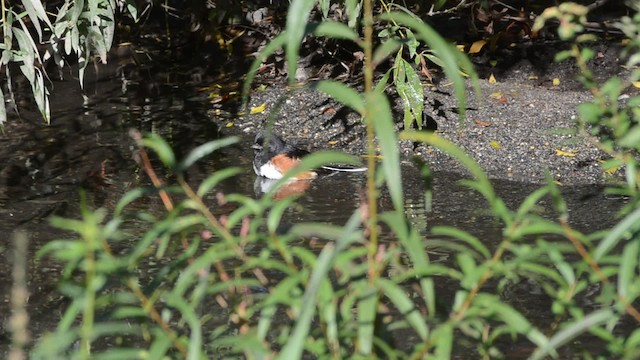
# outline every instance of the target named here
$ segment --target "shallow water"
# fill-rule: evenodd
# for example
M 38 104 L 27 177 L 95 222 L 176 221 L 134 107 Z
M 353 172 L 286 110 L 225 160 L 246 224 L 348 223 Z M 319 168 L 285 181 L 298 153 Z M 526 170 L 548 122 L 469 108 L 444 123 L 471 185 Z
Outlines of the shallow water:
M 204 94 L 198 94 L 190 84 L 174 74 L 142 81 L 112 75 L 115 69 L 90 74 L 87 82 L 89 101 L 83 104 L 75 81 L 55 82 L 52 125 L 46 127 L 33 112 L 22 111 L 23 120 L 12 118 L 0 138 L 0 234 L 0 254 L 10 260 L 10 234 L 18 228 L 27 230 L 30 240 L 29 275 L 31 330 L 35 335 L 53 329 L 63 311 L 64 302 L 54 289 L 60 266 L 45 259 L 37 259 L 34 255 L 45 243 L 64 235 L 48 225 L 47 218 L 52 215 L 78 218 L 79 189 L 86 189 L 89 207 L 104 207 L 112 211 L 116 202 L 124 193 L 138 186 L 148 184 L 148 180 L 133 159 L 134 145 L 128 134 L 130 128 L 159 133 L 167 139 L 180 157 L 195 146 L 225 134 L 206 115 L 209 105 Z M 422 179 L 415 168 L 407 164 L 403 168 L 403 184 L 405 192 L 405 212 L 412 223 L 425 235 L 435 225 L 452 225 L 471 232 L 492 247 L 501 240 L 500 225 L 483 211 L 487 204 L 478 194 L 458 184 L 459 174 L 435 174 L 433 184 L 433 201 L 430 207 L 425 207 Z M 307 221 L 343 225 L 364 199 L 366 182 L 363 174 L 341 173 L 322 177 L 308 184 L 299 200 L 300 210 L 290 211 L 283 220 L 284 225 Z M 222 166 L 236 165 L 246 170 L 245 174 L 224 186 L 223 191 L 256 196 L 261 186 L 251 169 L 252 151 L 249 146 L 253 137 L 249 134 L 242 138 L 242 143 L 217 153 L 196 165 L 188 171 L 189 182 L 195 183 Z M 564 189 L 572 214 L 572 221 L 579 230 L 589 232 L 607 227 L 613 223 L 615 213 L 621 205 L 621 199 L 606 199 L 597 185 Z M 497 191 L 510 208 L 515 208 L 525 196 L 540 186 L 502 181 L 494 181 Z M 6 324 L 11 281 L 10 261 L 1 261 L 0 266 L 0 324 Z M 545 314 L 547 305 L 543 301 L 525 304 L 535 322 L 536 313 Z M 450 253 L 437 247 L 431 249 L 433 261 L 447 261 Z M 0 353 L 5 355 L 11 338 L 5 329 L 0 339 Z M 137 204 L 151 210 L 163 211 L 160 201 Z M 383 193 L 378 203 L 382 211 L 391 207 L 390 198 Z M 553 217 L 551 204 L 546 204 L 542 212 Z M 526 292 L 535 293 L 536 289 L 520 290 Z

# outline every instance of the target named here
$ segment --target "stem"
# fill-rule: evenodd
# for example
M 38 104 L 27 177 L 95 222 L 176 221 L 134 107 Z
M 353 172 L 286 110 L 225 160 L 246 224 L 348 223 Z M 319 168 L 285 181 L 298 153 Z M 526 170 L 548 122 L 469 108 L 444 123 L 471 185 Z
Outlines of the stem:
M 378 245 L 377 216 L 377 191 L 375 181 L 376 166 L 375 147 L 375 141 L 374 118 L 368 107 L 365 113 L 365 120 L 367 127 L 367 148 L 368 160 L 367 165 L 368 169 L 367 178 L 368 199 L 369 233 L 368 263 L 369 267 L 368 271 L 370 276 L 370 281 L 374 280 L 376 265 L 375 257 Z M 372 92 L 373 84 L 372 46 L 373 38 L 373 13 L 371 0 L 364 0 L 364 50 L 365 54 L 364 59 L 364 81 L 365 99 Z

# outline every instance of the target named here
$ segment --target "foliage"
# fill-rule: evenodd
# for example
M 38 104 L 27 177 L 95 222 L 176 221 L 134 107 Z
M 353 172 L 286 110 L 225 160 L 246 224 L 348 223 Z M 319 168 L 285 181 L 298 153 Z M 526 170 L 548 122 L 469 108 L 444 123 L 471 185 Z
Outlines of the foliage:
M 42 116 L 48 123 L 50 119 L 49 91 L 46 83 L 49 77 L 45 64 L 52 58 L 58 67 L 63 67 L 70 56 L 76 57 L 79 64 L 78 77 L 81 87 L 83 84 L 84 72 L 88 64 L 92 62 L 96 56 L 105 64 L 107 60 L 107 51 L 111 48 L 115 29 L 115 14 L 117 9 L 126 7 L 135 18 L 136 11 L 131 0 L 97 0 L 79 1 L 65 0 L 62 5 L 49 3 L 49 7 L 56 6 L 55 12 L 51 15 L 51 10 L 45 7 L 41 0 L 23 0 L 20 5 L 10 5 L 2 0 L 2 28 L 4 35 L 1 46 L 2 54 L 0 66 L 4 67 L 9 91 L 8 97 L 13 98 L 11 83 L 13 64 L 18 65 L 22 73 L 30 83 L 35 101 Z M 5 95 L 0 92 L 0 127 L 6 120 Z M 38 34 L 36 38 L 31 30 Z
M 583 24 L 586 20 L 586 8 L 576 4 L 562 4 L 556 11 L 552 8 L 546 11 L 535 26 L 539 29 L 547 19 L 557 18 L 567 25 L 559 29 L 565 40 L 575 41 L 571 48 L 557 55 L 557 60 L 574 59 L 581 71 L 580 79 L 586 88 L 590 90 L 594 96 L 593 101 L 580 104 L 578 111 L 580 118 L 580 124 L 583 131 L 597 137 L 596 145 L 610 155 L 610 159 L 603 163 L 604 170 L 611 173 L 624 168 L 626 182 L 623 186 L 608 190 L 614 194 L 630 197 L 631 201 L 623 211 L 626 215 L 640 205 L 640 171 L 637 160 L 640 149 L 640 96 L 621 96 L 626 89 L 640 86 L 640 71 L 637 67 L 640 63 L 640 17 L 637 13 L 633 18 L 624 17 L 619 26 L 629 40 L 626 52 L 628 56 L 627 67 L 632 70 L 629 79 L 622 79 L 618 76 L 614 76 L 599 85 L 588 66 L 588 62 L 595 56 L 595 52 L 587 46 L 595 38 L 588 34 L 581 34 Z
M 275 39 L 258 57 L 252 69 L 279 47 L 287 48 L 289 74 L 295 74 L 298 46 L 308 33 L 350 39 L 360 43 L 365 54 L 365 84 L 363 93 L 336 81 L 322 81 L 313 85 L 361 114 L 368 127 L 368 198 L 343 226 L 303 223 L 286 230 L 278 226 L 295 199 L 276 201 L 273 196 L 277 186 L 259 200 L 238 194 L 217 194 L 217 186 L 240 172 L 234 168 L 219 170 L 193 189 L 184 177 L 184 169 L 201 158 L 236 141 L 232 138 L 206 143 L 179 162 L 166 142 L 153 134 L 138 142 L 153 151 L 175 178 L 175 185 L 133 190 L 122 198 L 109 218 L 105 209 L 91 211 L 84 206 L 80 220 L 53 218 L 52 224 L 76 234 L 77 238 L 52 242 L 40 251 L 61 260 L 66 266 L 60 289 L 71 301 L 57 329 L 38 343 L 33 358 L 151 358 L 174 357 L 196 358 L 229 357 L 298 359 L 303 356 L 322 358 L 450 358 L 455 351 L 475 351 L 471 358 L 503 358 L 500 344 L 517 339 L 533 344 L 531 359 L 558 358 L 561 348 L 586 334 L 601 341 L 600 352 L 585 348 L 583 356 L 633 358 L 640 350 L 640 329 L 620 335 L 617 327 L 624 316 L 640 322 L 640 316 L 633 306 L 640 295 L 638 260 L 640 256 L 640 210 L 635 203 L 611 231 L 585 235 L 570 226 L 568 209 L 553 181 L 530 194 L 515 210 L 507 208 L 480 167 L 459 148 L 432 132 L 394 131 L 390 102 L 373 82 L 374 58 L 391 55 L 397 48 L 373 49 L 373 15 L 371 1 L 362 1 L 363 39 L 349 26 L 327 20 L 320 24 L 306 23 L 314 1 L 293 0 L 286 32 Z M 464 184 L 485 198 L 488 210 L 503 227 L 501 240 L 494 249 L 473 234 L 451 227 L 435 227 L 425 240 L 405 217 L 397 138 L 429 144 L 457 159 L 472 175 Z M 613 81 L 600 88 L 591 110 L 600 111 L 599 124 L 614 134 L 603 142 L 627 169 L 626 191 L 636 195 L 634 145 L 623 141 L 636 128 L 637 112 L 612 112 L 612 101 L 621 81 Z M 458 53 L 427 25 L 408 14 L 389 12 L 379 18 L 414 33 L 445 61 L 447 74 L 464 91 L 457 65 L 463 61 Z M 522 281 L 534 282 L 550 300 L 554 320 L 549 324 L 535 325 L 522 310 L 506 302 L 501 294 Z M 318 153 L 304 159 L 297 172 L 333 162 L 354 162 L 354 158 L 338 153 Z M 154 214 L 134 208 L 135 201 L 158 194 L 163 198 L 167 214 Z M 450 250 L 452 261 L 445 263 L 430 261 L 428 249 L 432 243 Z M 394 207 L 379 214 L 377 203 L 383 184 L 387 187 Z M 553 202 L 557 217 L 550 219 L 538 215 L 538 205 L 546 197 Z M 328 242 L 318 253 L 301 244 L 300 239 L 319 238 Z M 377 241 L 384 227 L 397 240 L 388 246 Z M 216 215 L 213 210 L 232 202 L 237 207 L 225 215 Z M 137 238 L 133 247 L 115 251 L 128 236 Z M 376 137 L 383 156 L 379 170 L 375 161 Z M 143 274 L 141 265 L 151 259 L 158 264 Z M 143 230 L 143 234 L 127 233 L 128 226 Z M 585 50 L 571 52 L 580 62 Z M 598 297 L 589 294 L 594 288 L 600 289 Z M 150 164 L 144 168 L 155 179 Z M 594 305 L 585 307 L 582 300 L 587 299 Z M 447 283 L 448 292 L 437 285 Z M 456 92 L 462 104 L 463 92 Z

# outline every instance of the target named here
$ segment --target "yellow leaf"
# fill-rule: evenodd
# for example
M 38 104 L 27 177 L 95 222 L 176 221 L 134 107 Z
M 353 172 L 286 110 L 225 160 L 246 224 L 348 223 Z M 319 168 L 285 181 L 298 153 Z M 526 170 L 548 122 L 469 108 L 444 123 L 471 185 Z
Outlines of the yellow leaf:
M 233 122 L 229 122 L 225 125 L 227 128 L 235 126 L 234 125 L 234 123 Z
M 479 53 L 487 42 L 486 40 L 482 39 L 473 43 L 470 48 L 468 53 L 470 54 L 474 54 Z
M 527 78 L 530 80 L 537 80 L 538 78 L 539 77 L 535 75 L 531 75 Z
M 489 78 L 489 83 L 491 84 L 495 84 L 497 82 L 493 74 L 491 74 Z
M 637 88 L 640 88 L 640 81 L 636 81 L 638 82 L 632 82 L 632 85 Z
M 556 155 L 561 156 L 571 157 L 575 157 L 576 156 L 575 154 L 571 152 L 567 152 L 557 149 L 556 150 Z
M 500 144 L 496 141 L 492 141 L 488 144 L 492 147 L 496 149 L 501 149 L 501 148 Z
M 559 86 L 560 84 L 560 79 L 558 78 L 554 78 L 552 82 L 554 86 Z
M 495 92 L 490 95 L 491 98 L 498 99 L 502 98 L 502 96 L 501 92 Z
M 329 141 L 328 144 L 331 145 L 335 145 L 339 142 L 335 141 Z
M 252 107 L 250 110 L 250 114 L 256 114 L 264 112 L 266 108 L 266 102 L 261 105 L 256 107 Z
M 464 50 L 465 46 L 460 44 L 456 45 L 456 48 L 460 51 L 464 52 Z

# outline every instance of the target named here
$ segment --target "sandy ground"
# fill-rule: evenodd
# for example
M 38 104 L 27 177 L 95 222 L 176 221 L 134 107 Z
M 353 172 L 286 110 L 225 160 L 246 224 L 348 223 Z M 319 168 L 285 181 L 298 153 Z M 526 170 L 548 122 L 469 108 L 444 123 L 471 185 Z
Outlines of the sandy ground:
M 577 132 L 577 104 L 591 100 L 591 94 L 576 81 L 576 66 L 568 61 L 557 65 L 550 60 L 542 70 L 538 62 L 523 57 L 505 69 L 479 69 L 483 76 L 480 80 L 481 95 L 469 94 L 466 118 L 462 122 L 457 112 L 458 105 L 451 86 L 447 84 L 446 79 L 425 87 L 425 112 L 431 126 L 437 124 L 437 133 L 461 147 L 483 167 L 491 178 L 536 183 L 544 182 L 547 169 L 560 184 L 568 185 L 604 183 L 615 179 L 601 170 L 600 163 L 608 157 L 597 148 L 597 139 Z M 307 88 L 288 91 L 284 86 L 272 86 L 261 92 L 254 92 L 251 99 L 251 107 L 266 104 L 266 110 L 260 114 L 243 116 L 235 120 L 228 132 L 241 132 L 251 136 L 264 127 L 270 115 L 275 118 L 275 131 L 286 139 L 310 150 L 323 149 L 339 149 L 355 154 L 363 154 L 365 150 L 365 133 L 361 119 L 355 114 L 324 95 Z M 405 160 L 409 161 L 414 156 L 419 156 L 432 166 L 433 171 L 455 171 L 464 173 L 464 168 L 436 149 L 420 144 L 403 142 L 399 144 Z M 614 74 L 627 75 L 622 62 L 618 57 L 619 51 L 605 44 L 595 46 L 598 55 L 591 63 L 598 78 L 605 79 Z M 390 97 L 395 103 L 397 129 L 402 129 L 402 107 L 390 88 Z M 495 84 L 487 79 L 492 73 L 496 78 Z M 630 96 L 637 95 L 637 89 L 632 89 Z M 227 124 L 228 120 L 216 119 Z

